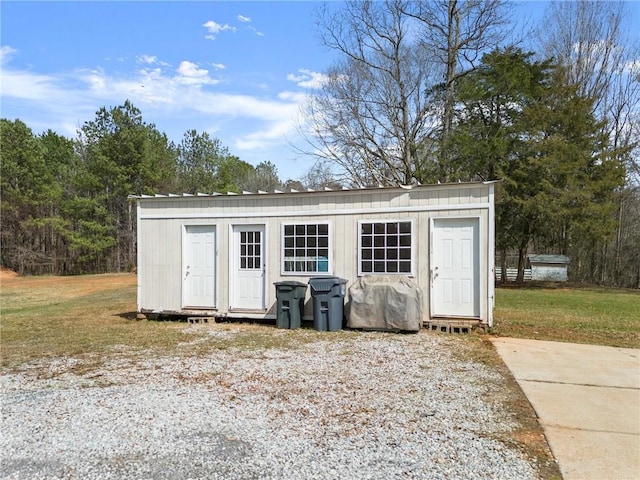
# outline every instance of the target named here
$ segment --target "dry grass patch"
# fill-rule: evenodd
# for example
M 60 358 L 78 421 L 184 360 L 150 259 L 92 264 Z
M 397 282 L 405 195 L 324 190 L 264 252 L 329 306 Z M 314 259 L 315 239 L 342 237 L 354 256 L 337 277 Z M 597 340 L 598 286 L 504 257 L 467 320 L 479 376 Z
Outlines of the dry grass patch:
M 136 321 L 136 277 L 132 274 L 110 274 L 72 277 L 3 277 L 0 298 L 2 309 L 2 321 L 0 325 L 1 367 L 15 369 L 26 363 L 64 357 L 82 359 L 81 363 L 71 361 L 62 373 L 74 371 L 86 373 L 99 368 L 108 359 L 124 357 L 134 360 L 156 355 L 188 356 L 205 354 L 213 349 L 238 349 L 242 351 L 256 351 L 268 349 L 288 349 L 323 338 L 328 340 L 333 334 L 321 334 L 311 329 L 289 330 L 277 330 L 270 326 L 239 323 L 214 323 L 195 325 L 182 322 Z
M 189 339 L 191 335 L 183 332 L 184 325 L 170 323 L 142 322 L 131 321 L 135 316 L 136 276 L 129 274 L 114 275 L 94 275 L 78 277 L 18 277 L 2 282 L 0 297 L 2 309 L 2 321 L 0 325 L 0 334 L 2 353 L 2 368 L 15 368 L 30 361 L 61 357 L 93 357 L 90 363 L 100 364 L 99 357 L 127 354 L 134 355 L 149 349 L 160 351 L 175 349 L 178 344 Z

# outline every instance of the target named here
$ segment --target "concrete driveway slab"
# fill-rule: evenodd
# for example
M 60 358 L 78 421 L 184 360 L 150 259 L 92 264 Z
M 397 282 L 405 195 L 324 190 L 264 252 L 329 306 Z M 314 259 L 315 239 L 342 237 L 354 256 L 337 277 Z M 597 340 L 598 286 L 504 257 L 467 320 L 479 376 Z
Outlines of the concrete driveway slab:
M 634 480 L 640 478 L 640 466 L 638 462 L 638 457 L 640 450 L 640 438 L 636 435 L 616 434 L 616 433 L 543 426 L 551 449 L 558 462 L 564 480 Z
M 640 388 L 640 350 L 633 349 L 533 340 L 502 337 L 493 340 L 500 354 L 518 373 L 524 379 L 574 384 L 619 387 Z M 540 368 L 546 365 L 553 368 Z
M 532 404 L 538 405 L 536 411 L 539 417 L 544 419 L 546 425 L 580 429 L 640 435 L 640 413 L 638 404 L 639 390 L 607 387 L 600 387 L 569 384 L 561 384 L 519 380 L 523 390 Z
M 640 479 L 640 350 L 510 338 L 492 338 L 496 349 L 516 379 L 535 410 L 565 480 L 608 479 L 613 480 Z

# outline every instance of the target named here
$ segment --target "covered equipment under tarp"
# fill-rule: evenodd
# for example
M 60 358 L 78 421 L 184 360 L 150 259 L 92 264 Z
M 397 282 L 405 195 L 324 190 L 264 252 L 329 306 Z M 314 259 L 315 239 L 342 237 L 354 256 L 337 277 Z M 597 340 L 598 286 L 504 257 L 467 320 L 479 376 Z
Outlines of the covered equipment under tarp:
M 420 330 L 422 319 L 422 292 L 418 285 L 410 278 L 405 276 L 365 276 L 361 277 L 349 287 L 349 305 L 347 327 L 352 328 L 374 330 L 416 332 Z

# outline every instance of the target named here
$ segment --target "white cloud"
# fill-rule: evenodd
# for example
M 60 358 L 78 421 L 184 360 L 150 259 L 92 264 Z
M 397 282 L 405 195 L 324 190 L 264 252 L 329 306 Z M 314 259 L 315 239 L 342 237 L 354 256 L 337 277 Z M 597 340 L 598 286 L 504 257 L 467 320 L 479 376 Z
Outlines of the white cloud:
M 136 57 L 137 63 L 153 64 L 157 63 L 157 58 L 156 56 L 148 55 L 140 55 Z
M 268 148 L 281 148 L 288 143 L 285 137 L 295 135 L 301 93 L 283 91 L 276 96 L 266 97 L 263 92 L 256 96 L 223 92 L 210 87 L 220 81 L 211 77 L 208 70 L 193 62 L 184 60 L 172 71 L 163 68 L 160 60 L 142 56 L 139 61 L 148 60 L 127 74 L 115 74 L 103 68 L 85 69 L 45 75 L 22 69 L 11 69 L 9 56 L 14 52 L 5 47 L 0 51 L 6 60 L 1 69 L 0 96 L 4 105 L 13 105 L 13 111 L 7 114 L 19 117 L 34 129 L 52 128 L 62 134 L 73 137 L 83 122 L 91 120 L 100 107 L 121 105 L 127 99 L 143 111 L 145 120 L 154 123 L 176 141 L 190 127 L 201 131 L 213 125 L 222 142 L 243 151 L 244 158 L 249 159 Z
M 103 91 L 107 88 L 106 79 L 104 73 L 101 69 L 96 69 L 89 72 L 84 78 L 90 86 L 91 90 L 98 92 Z
M 146 65 L 151 65 L 170 66 L 170 64 L 166 62 L 159 60 L 156 56 L 150 55 L 140 55 L 136 57 L 136 63 Z
M 176 80 L 185 84 L 195 84 L 199 85 L 208 84 L 214 84 L 218 82 L 210 77 L 208 70 L 200 68 L 194 63 L 187 61 L 182 61 L 177 69 L 178 75 L 176 76 Z
M 281 91 L 283 92 L 278 93 L 278 98 L 285 101 L 290 101 L 300 103 L 306 98 L 306 94 L 302 92 Z
M 274 143 L 281 144 L 285 143 L 288 135 L 295 131 L 295 122 L 291 118 L 270 124 L 268 128 L 256 131 L 237 139 L 234 144 L 236 149 L 245 151 L 248 150 L 263 149 L 268 147 Z
M 17 51 L 17 50 L 12 48 L 12 47 L 5 45 L 0 47 L 0 63 L 4 63 L 10 61 L 13 56 Z
M 0 84 L 2 98 L 9 97 L 26 100 L 51 100 L 52 96 L 56 96 L 62 93 L 59 89 L 58 85 L 59 81 L 53 76 L 36 74 L 25 71 L 11 71 L 2 69 L 2 81 Z
M 279 121 L 295 116 L 298 110 L 298 105 L 294 103 L 260 98 L 247 95 L 232 94 L 217 92 L 208 92 L 201 89 L 192 89 L 188 92 L 182 92 L 184 96 L 181 100 L 184 102 L 184 107 L 209 115 L 220 115 L 238 118 L 243 117 L 268 121 Z
M 210 40 L 215 40 L 220 33 L 224 31 L 229 31 L 234 32 L 238 31 L 237 27 L 227 24 L 223 25 L 211 20 L 202 25 L 208 30 L 209 34 L 204 37 Z M 251 25 L 247 25 L 243 27 L 242 26 L 241 30 L 248 30 L 254 32 L 258 36 L 263 37 L 264 34 Z M 239 22 L 247 24 L 251 22 L 251 18 L 240 14 L 236 17 Z
M 219 63 L 211 63 L 209 64 L 217 70 L 223 70 L 227 68 L 225 64 Z
M 227 24 L 221 25 L 211 19 L 202 25 L 209 31 L 209 35 L 206 35 L 205 38 L 211 40 L 215 40 L 220 32 L 226 31 L 230 31 L 235 32 L 237 28 Z
M 323 73 L 317 72 L 312 71 L 307 69 L 299 69 L 298 72 L 301 75 L 292 74 L 288 74 L 286 79 L 296 83 L 299 87 L 304 88 L 316 89 L 320 88 L 327 82 L 329 77 Z
M 623 68 L 623 71 L 628 74 L 637 76 L 637 80 L 640 81 L 640 60 L 632 60 L 627 62 L 626 62 Z
M 84 97 L 87 101 L 99 106 L 104 103 L 113 104 L 118 104 L 127 99 L 131 100 L 135 105 L 148 106 L 158 109 L 162 106 L 172 105 L 175 101 L 173 93 L 175 89 L 171 82 L 166 82 L 160 69 L 141 69 L 132 77 L 114 77 L 107 74 L 103 69 L 83 70 L 76 71 L 77 79 L 82 82 L 76 93 L 80 98 Z
M 0 97 L 3 101 L 7 98 L 11 98 L 19 100 L 41 102 L 47 103 L 53 100 L 57 101 L 66 102 L 72 98 L 74 85 L 69 85 L 69 89 L 65 88 L 65 84 L 69 84 L 70 80 L 68 75 L 48 75 L 35 73 L 29 70 L 12 69 L 8 67 L 13 55 L 17 50 L 7 46 L 0 47 L 0 58 L 2 67 L 0 70 Z

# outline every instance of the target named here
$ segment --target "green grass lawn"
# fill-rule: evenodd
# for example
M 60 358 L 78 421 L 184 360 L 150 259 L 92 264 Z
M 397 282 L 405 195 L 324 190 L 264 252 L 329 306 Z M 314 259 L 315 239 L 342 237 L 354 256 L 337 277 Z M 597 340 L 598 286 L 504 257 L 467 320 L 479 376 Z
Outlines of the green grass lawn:
M 74 277 L 21 277 L 2 282 L 0 297 L 2 316 L 0 327 L 1 363 L 3 367 L 17 366 L 25 362 L 64 356 L 82 356 L 90 354 L 98 358 L 102 355 L 116 354 L 120 351 L 139 352 L 145 349 L 161 349 L 171 347 L 189 338 L 177 325 L 166 322 L 137 322 L 130 319 L 135 317 L 136 277 L 130 274 L 115 275 L 90 275 Z
M 640 292 L 634 291 L 592 288 L 500 288 L 496 289 L 496 302 L 493 333 L 504 336 L 625 347 L 640 348 Z

